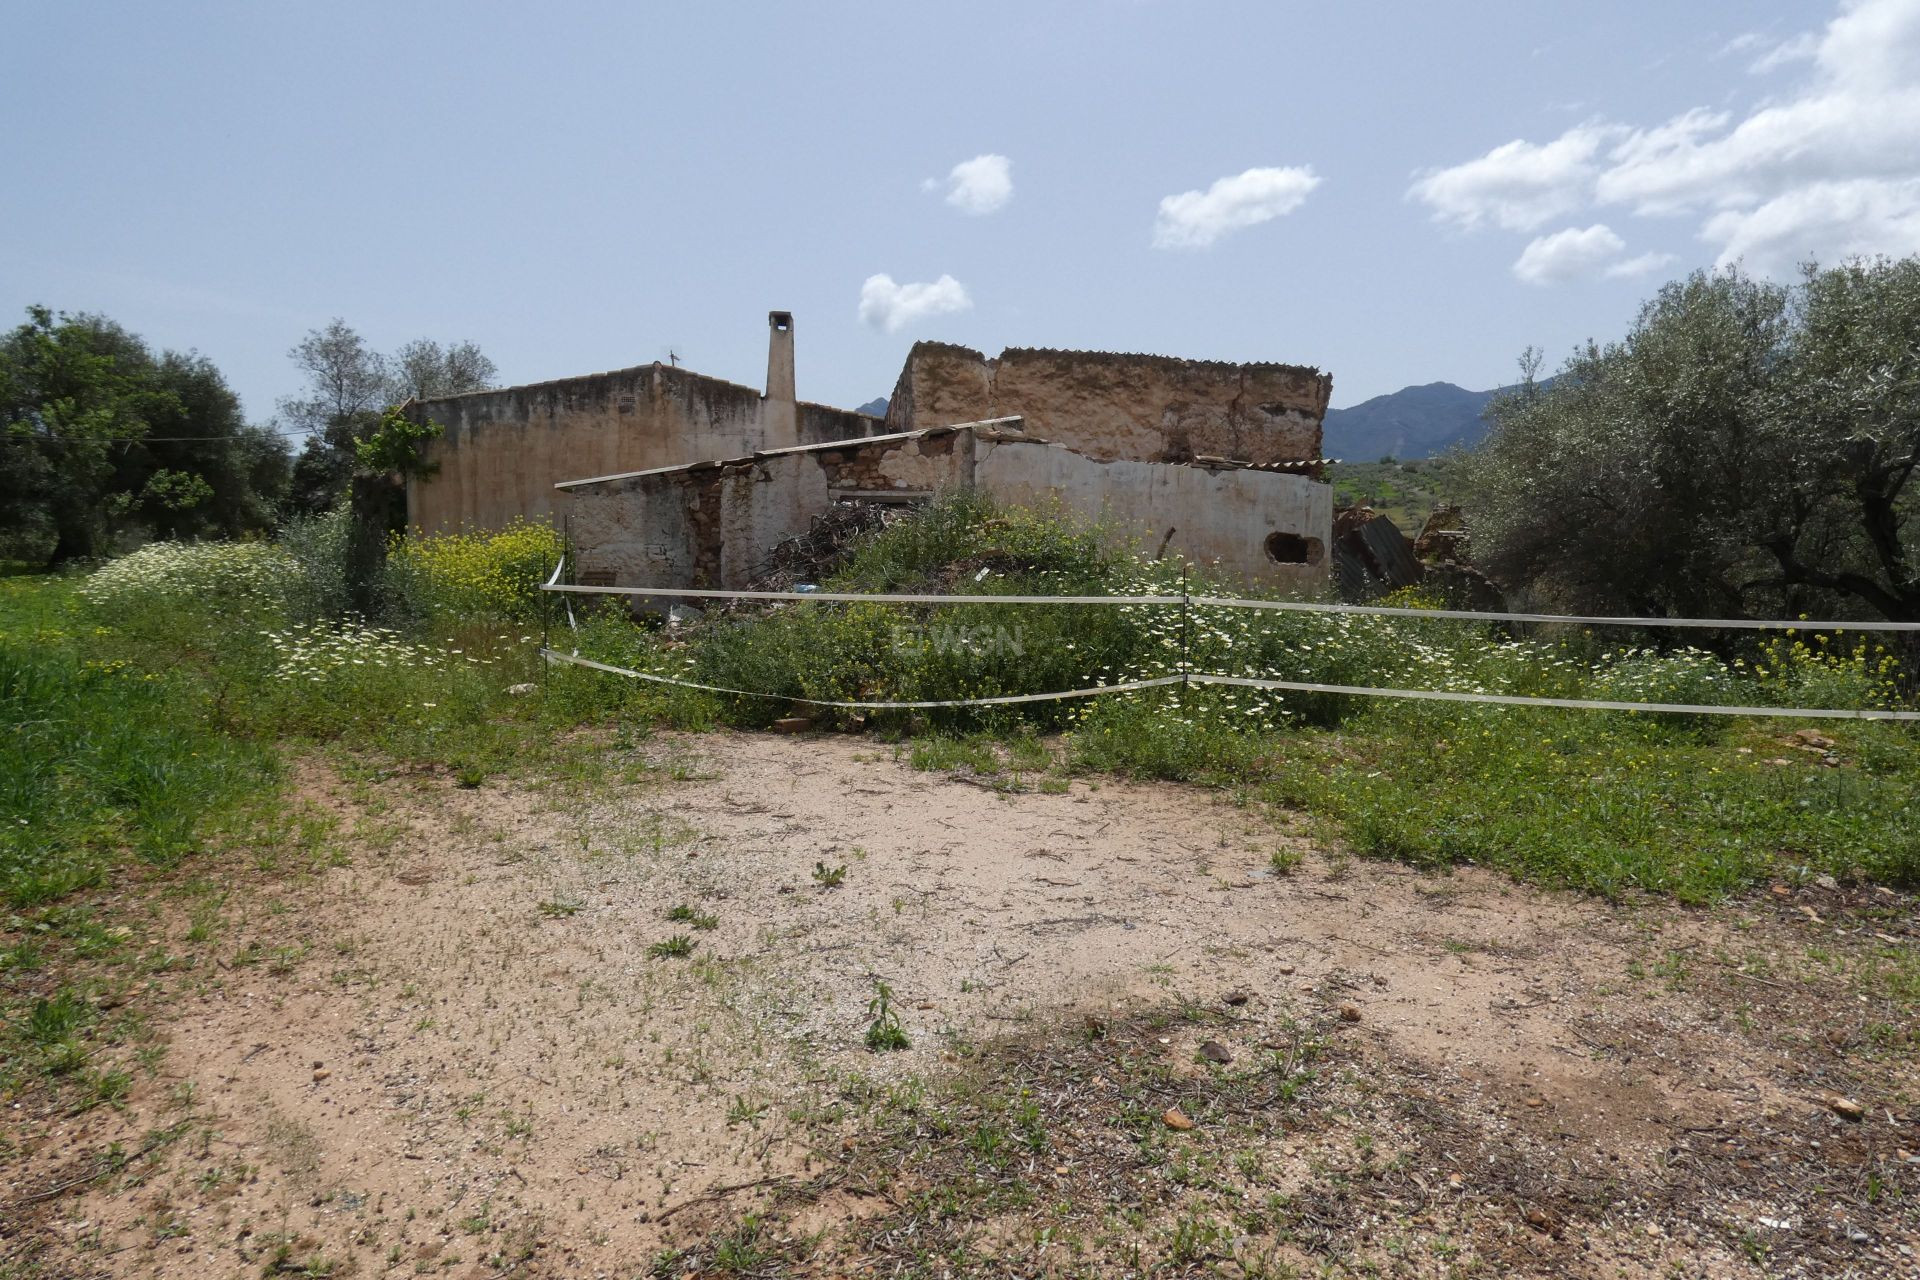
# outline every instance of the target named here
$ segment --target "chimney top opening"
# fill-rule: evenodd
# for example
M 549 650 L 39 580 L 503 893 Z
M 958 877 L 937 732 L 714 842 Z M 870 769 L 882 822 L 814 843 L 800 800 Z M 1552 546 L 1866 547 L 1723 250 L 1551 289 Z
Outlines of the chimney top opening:
M 769 313 L 769 322 L 771 327 L 780 331 L 789 331 L 792 327 L 792 318 L 791 313 L 776 311 Z

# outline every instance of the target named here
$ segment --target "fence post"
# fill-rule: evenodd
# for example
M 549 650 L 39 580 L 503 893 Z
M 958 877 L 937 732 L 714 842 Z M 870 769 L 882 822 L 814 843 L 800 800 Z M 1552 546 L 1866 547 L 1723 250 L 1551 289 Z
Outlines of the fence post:
M 540 591 L 542 632 L 541 637 L 542 658 L 540 664 L 540 673 L 544 684 L 549 664 L 544 655 L 551 647 L 551 621 L 555 600 L 554 593 L 549 589 L 558 582 L 566 561 L 565 554 L 563 550 L 552 574 Z
M 1180 670 L 1183 701 L 1189 685 L 1190 661 L 1189 656 L 1190 634 L 1190 616 L 1189 566 L 1183 561 L 1182 567 L 1181 616 L 1181 649 Z

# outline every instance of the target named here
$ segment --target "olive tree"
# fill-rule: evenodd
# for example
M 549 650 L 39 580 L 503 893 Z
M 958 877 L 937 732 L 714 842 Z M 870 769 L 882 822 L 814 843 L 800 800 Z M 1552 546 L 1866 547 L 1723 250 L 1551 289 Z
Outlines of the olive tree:
M 1920 462 L 1920 257 L 1893 262 L 1854 263 L 1824 272 L 1810 272 L 1802 288 L 1794 339 L 1775 372 L 1768 415 L 1777 439 L 1763 491 L 1769 499 L 1752 525 L 1754 537 L 1777 565 L 1783 582 L 1849 597 L 1891 620 L 1920 622 L 1920 492 L 1909 485 Z
M 1916 502 L 1907 486 L 1920 455 L 1920 260 L 1856 262 L 1824 271 L 1810 267 L 1793 286 L 1753 279 L 1738 271 L 1700 272 L 1662 288 L 1619 342 L 1587 344 L 1547 386 L 1528 379 L 1489 409 L 1490 434 L 1466 467 L 1476 542 L 1483 565 L 1498 579 L 1547 603 L 1582 611 L 1657 615 L 1744 616 L 1815 607 L 1903 620 L 1920 619 L 1920 579 L 1915 575 Z
M 306 381 L 302 393 L 280 401 L 281 416 L 309 436 L 293 471 L 292 506 L 298 514 L 315 515 L 332 507 L 346 491 L 354 470 L 356 441 L 377 428 L 383 409 L 406 400 L 458 394 L 492 387 L 497 371 L 493 362 L 470 340 L 443 345 L 429 338 L 408 342 L 390 356 L 373 349 L 357 331 L 338 318 L 307 334 L 288 354 Z

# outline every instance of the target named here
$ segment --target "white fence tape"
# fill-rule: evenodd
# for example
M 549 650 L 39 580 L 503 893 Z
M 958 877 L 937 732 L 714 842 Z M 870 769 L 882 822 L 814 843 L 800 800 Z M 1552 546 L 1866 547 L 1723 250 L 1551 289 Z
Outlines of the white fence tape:
M 948 700 L 886 701 L 823 700 L 719 687 L 610 665 L 543 647 L 540 652 L 548 661 L 566 663 L 650 682 L 736 696 L 755 697 L 824 707 L 877 710 L 954 708 L 1059 701 L 1179 684 L 1183 678 L 1177 675 L 1067 691 Z
M 1192 605 L 1319 613 L 1481 621 L 1509 621 L 1590 626 L 1805 631 L 1920 632 L 1920 623 L 1887 621 L 1708 619 L 1589 615 L 1566 615 L 1317 603 L 1193 595 L 1189 599 Z
M 566 663 L 659 684 L 736 696 L 755 697 L 822 707 L 874 710 L 957 708 L 1069 700 L 1174 685 L 1208 685 L 1438 701 L 1576 709 L 1764 717 L 1920 721 L 1920 711 L 1791 708 L 1633 702 L 1353 686 L 1192 673 L 1159 677 L 1067 691 L 948 700 L 880 701 L 824 700 L 714 686 L 612 665 L 542 647 L 540 654 L 550 662 Z
M 704 589 L 597 586 L 550 584 L 544 590 L 580 594 L 607 594 L 646 597 L 854 603 L 865 602 L 896 604 L 1028 604 L 1099 605 L 1132 604 L 1178 605 L 1186 598 L 1179 595 L 1089 596 L 948 595 L 942 594 L 767 591 L 739 591 Z
M 541 589 L 557 593 L 618 595 L 655 598 L 858 603 L 964 605 L 1014 604 L 1103 605 L 1188 605 L 1298 612 L 1498 622 L 1524 622 L 1608 627 L 1860 632 L 1920 632 L 1920 622 L 1753 619 L 1710 619 L 1526 613 L 1360 605 L 1196 595 L 1107 595 L 1095 596 L 757 591 L 664 587 L 631 587 L 558 584 L 559 565 L 553 578 Z
M 543 646 L 539 652 L 550 663 L 567 663 L 648 682 L 734 696 L 766 698 L 813 706 L 867 710 L 939 709 L 1060 701 L 1174 685 L 1208 685 L 1461 703 L 1674 714 L 1920 722 L 1920 711 L 1805 708 L 1656 703 L 1343 685 L 1230 676 L 1195 672 L 1065 691 L 951 700 L 879 701 L 822 700 L 721 687 L 610 665 Z M 680 598 L 908 604 L 1177 605 L 1476 621 L 1512 621 L 1600 626 L 1775 630 L 1894 632 L 1920 632 L 1920 623 L 1648 618 L 1541 614 L 1354 605 L 1189 595 L 1095 596 L 1031 596 L 752 591 L 681 588 L 592 586 L 559 584 L 564 558 L 542 589 L 558 593 Z M 578 631 L 569 604 L 568 625 Z

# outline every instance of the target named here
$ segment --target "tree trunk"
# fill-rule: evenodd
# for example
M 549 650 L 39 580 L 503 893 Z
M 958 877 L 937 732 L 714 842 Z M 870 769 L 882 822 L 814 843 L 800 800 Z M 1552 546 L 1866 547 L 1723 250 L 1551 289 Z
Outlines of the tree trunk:
M 48 563 L 48 568 L 60 568 L 74 561 L 90 558 L 97 553 L 98 535 L 96 527 L 86 514 L 65 501 L 55 501 L 53 513 L 56 527 L 56 542 Z
M 391 534 L 404 528 L 406 511 L 404 487 L 391 476 L 354 476 L 350 485 L 350 519 L 347 564 L 347 583 L 350 608 L 370 619 L 380 613 L 379 582 Z

